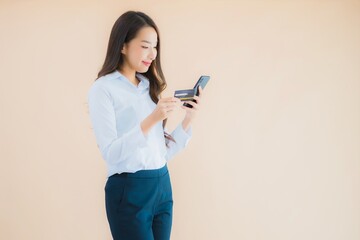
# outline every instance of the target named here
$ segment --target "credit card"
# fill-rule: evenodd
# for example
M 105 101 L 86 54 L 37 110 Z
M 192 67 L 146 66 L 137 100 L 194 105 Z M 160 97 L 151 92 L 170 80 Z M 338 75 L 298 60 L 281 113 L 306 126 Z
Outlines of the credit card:
M 182 101 L 192 100 L 195 94 L 195 89 L 187 89 L 185 90 L 179 90 L 175 91 L 174 97 L 178 98 Z

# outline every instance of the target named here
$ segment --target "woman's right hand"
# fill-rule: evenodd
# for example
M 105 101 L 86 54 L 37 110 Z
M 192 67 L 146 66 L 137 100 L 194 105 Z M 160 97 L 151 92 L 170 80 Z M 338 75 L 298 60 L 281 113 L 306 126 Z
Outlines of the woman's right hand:
M 168 97 L 166 98 L 160 98 L 155 109 L 152 113 L 153 116 L 156 122 L 159 121 L 161 121 L 169 117 L 170 115 L 177 106 L 178 108 L 181 102 L 179 98 L 172 97 Z
M 161 121 L 169 117 L 169 116 L 174 109 L 181 103 L 180 99 L 173 97 L 170 97 L 166 98 L 160 98 L 155 109 L 150 115 L 141 122 L 141 128 L 144 134 L 147 135 L 151 128 L 159 121 Z

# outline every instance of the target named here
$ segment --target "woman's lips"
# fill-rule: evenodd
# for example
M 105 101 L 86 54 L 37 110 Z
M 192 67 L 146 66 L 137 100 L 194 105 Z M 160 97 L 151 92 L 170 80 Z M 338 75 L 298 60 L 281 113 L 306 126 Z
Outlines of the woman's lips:
M 148 62 L 142 61 L 144 65 L 149 66 L 151 65 L 151 62 Z

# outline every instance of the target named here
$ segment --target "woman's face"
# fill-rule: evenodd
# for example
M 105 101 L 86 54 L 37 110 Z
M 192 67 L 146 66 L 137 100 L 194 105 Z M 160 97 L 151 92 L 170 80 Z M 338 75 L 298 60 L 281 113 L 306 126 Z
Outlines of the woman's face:
M 124 44 L 124 47 L 121 52 L 123 53 L 124 57 L 124 67 L 128 68 L 128 70 L 133 70 L 142 73 L 147 72 L 152 62 L 157 56 L 157 34 L 153 27 L 142 27 L 139 31 L 136 37 L 129 42 Z

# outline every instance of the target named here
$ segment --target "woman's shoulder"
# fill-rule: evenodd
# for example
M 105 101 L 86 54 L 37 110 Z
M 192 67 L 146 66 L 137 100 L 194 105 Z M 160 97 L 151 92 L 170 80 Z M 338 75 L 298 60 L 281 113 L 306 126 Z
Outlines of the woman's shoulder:
M 114 84 L 114 81 L 111 80 L 114 78 L 114 72 L 113 72 L 111 73 L 110 73 L 100 77 L 93 82 L 90 88 L 107 88 Z
M 111 73 L 100 77 L 93 82 L 90 86 L 88 93 L 89 96 L 93 95 L 104 94 L 108 95 L 111 91 L 113 88 L 114 81 L 111 81 Z

